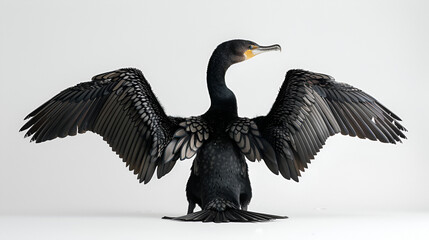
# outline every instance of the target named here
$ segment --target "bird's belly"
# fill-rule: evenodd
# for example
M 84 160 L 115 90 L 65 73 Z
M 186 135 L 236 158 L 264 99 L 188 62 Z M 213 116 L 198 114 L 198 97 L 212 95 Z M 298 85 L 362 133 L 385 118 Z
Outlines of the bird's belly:
M 219 138 L 206 142 L 200 150 L 194 162 L 194 172 L 197 176 L 199 184 L 202 203 L 202 207 L 216 199 L 223 199 L 228 201 L 239 207 L 239 197 L 243 192 L 246 189 L 250 188 L 247 171 L 247 165 L 243 156 L 233 142 L 228 138 Z

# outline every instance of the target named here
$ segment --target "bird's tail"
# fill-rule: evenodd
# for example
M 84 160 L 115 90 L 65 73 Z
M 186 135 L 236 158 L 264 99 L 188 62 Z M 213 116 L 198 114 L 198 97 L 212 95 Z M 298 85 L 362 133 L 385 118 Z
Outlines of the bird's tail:
M 284 219 L 288 217 L 284 216 L 280 216 L 267 214 L 248 211 L 231 208 L 228 208 L 223 211 L 219 211 L 211 209 L 203 210 L 182 216 L 176 217 L 168 217 L 166 216 L 162 219 L 168 219 L 184 221 L 191 221 L 212 222 L 218 223 L 227 222 L 259 222 L 272 220 L 277 219 Z

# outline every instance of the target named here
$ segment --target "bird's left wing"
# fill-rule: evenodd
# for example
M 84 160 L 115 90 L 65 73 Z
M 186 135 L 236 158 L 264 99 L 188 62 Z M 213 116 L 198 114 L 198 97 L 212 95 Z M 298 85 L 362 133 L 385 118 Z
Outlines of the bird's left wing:
M 42 142 L 60 137 L 72 136 L 89 130 L 102 136 L 112 148 L 138 177 L 141 182 L 149 182 L 156 168 L 158 169 L 158 177 L 162 177 L 170 171 L 179 157 L 185 159 L 198 150 L 194 145 L 201 146 L 202 142 L 196 141 L 192 142 L 193 149 L 188 148 L 189 141 L 184 141 L 196 134 L 187 128 L 189 120 L 167 116 L 153 93 L 149 84 L 139 69 L 121 69 L 94 76 L 92 81 L 82 83 L 64 90 L 28 115 L 28 122 L 22 127 L 21 131 L 28 129 L 26 137 L 31 136 L 31 141 Z M 180 137 L 184 138 L 181 145 L 172 149 L 167 147 L 171 141 L 176 142 Z M 195 125 L 204 124 L 200 118 L 191 122 Z M 181 132 L 181 136 L 176 136 L 175 132 Z M 179 149 L 181 153 L 175 153 L 174 149 Z M 207 133 L 203 132 L 205 140 Z
M 407 130 L 399 124 L 400 118 L 368 94 L 347 84 L 337 82 L 331 77 L 327 75 L 300 70 L 290 70 L 288 73 L 272 108 L 266 116 L 250 119 L 255 123 L 261 137 L 270 143 L 275 152 L 275 157 L 280 173 L 287 179 L 291 178 L 298 182 L 298 177 L 322 147 L 328 137 L 340 132 L 344 135 L 355 136 L 390 143 L 401 142 L 400 138 L 405 138 L 403 131 Z

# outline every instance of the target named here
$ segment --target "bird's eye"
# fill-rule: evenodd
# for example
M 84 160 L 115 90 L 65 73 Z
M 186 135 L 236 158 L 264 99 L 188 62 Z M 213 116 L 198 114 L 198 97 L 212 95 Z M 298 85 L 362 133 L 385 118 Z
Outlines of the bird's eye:
M 251 45 L 250 44 L 249 49 L 253 49 L 253 45 Z

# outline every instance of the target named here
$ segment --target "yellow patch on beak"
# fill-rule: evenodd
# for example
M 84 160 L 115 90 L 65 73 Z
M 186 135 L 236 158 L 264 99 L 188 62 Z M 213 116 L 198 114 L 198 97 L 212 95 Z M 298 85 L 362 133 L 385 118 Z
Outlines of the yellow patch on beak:
M 253 49 L 250 49 L 244 52 L 245 58 L 245 60 L 247 60 L 255 56 L 254 52 L 253 54 Z
M 259 53 L 257 53 L 252 50 L 258 49 L 258 46 L 252 45 L 250 47 L 250 50 L 249 48 L 246 52 L 245 50 L 244 56 L 245 54 L 245 60 L 249 59 L 253 57 Z

